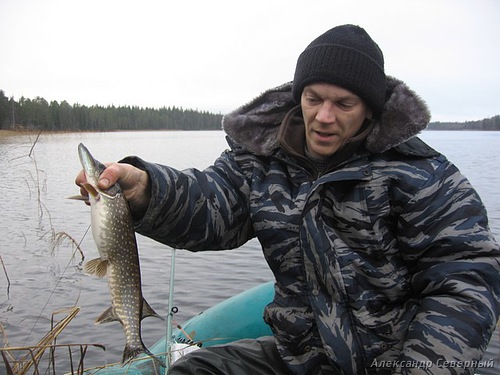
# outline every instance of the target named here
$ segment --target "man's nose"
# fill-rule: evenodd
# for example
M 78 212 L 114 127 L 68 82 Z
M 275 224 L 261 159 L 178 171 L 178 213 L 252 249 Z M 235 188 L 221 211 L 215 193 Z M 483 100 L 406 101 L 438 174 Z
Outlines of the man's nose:
M 316 120 L 319 122 L 325 123 L 329 123 L 334 122 L 336 117 L 335 113 L 335 109 L 333 104 L 326 102 L 324 102 L 319 110 L 316 116 Z

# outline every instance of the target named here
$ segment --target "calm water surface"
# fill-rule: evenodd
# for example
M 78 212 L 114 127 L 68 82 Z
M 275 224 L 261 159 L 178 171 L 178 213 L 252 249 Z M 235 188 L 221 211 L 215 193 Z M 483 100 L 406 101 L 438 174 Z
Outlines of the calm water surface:
M 69 238 L 80 244 L 86 260 L 97 257 L 97 251 L 88 230 L 90 222 L 89 208 L 83 204 L 66 198 L 79 192 L 73 181 L 80 168 L 77 152 L 78 143 L 83 142 L 100 161 L 116 161 L 127 155 L 137 155 L 147 160 L 161 162 L 180 169 L 190 167 L 204 169 L 227 147 L 222 131 L 208 132 L 133 132 L 66 134 L 42 134 L 37 141 L 35 135 L 0 137 L 0 254 L 6 273 L 0 266 L 0 322 L 4 327 L 10 346 L 34 345 L 50 328 L 50 320 L 52 313 L 66 307 L 79 306 L 81 310 L 59 337 L 58 343 L 98 343 L 106 346 L 106 351 L 91 348 L 85 357 L 88 366 L 119 361 L 125 340 L 118 322 L 97 326 L 92 321 L 110 305 L 106 280 L 84 275 L 82 271 L 82 258 Z M 175 290 L 175 304 L 180 310 L 174 319 L 181 322 L 208 307 L 243 290 L 272 279 L 257 242 L 251 241 L 239 249 L 222 252 L 189 253 L 185 251 L 177 251 Z M 500 183 L 500 132 L 439 132 L 427 131 L 421 137 L 434 147 L 448 156 L 471 181 L 481 196 L 488 210 L 492 229 L 496 237 L 500 238 L 500 202 L 498 190 Z M 170 248 L 138 235 L 143 280 L 143 294 L 150 304 L 160 315 L 167 315 L 167 304 L 171 253 Z M 148 347 L 165 334 L 165 322 L 149 317 L 143 321 L 143 339 Z M 498 332 L 487 357 L 499 359 Z M 3 365 L 0 359 L 0 374 Z M 3 339 L 0 332 L 0 346 Z

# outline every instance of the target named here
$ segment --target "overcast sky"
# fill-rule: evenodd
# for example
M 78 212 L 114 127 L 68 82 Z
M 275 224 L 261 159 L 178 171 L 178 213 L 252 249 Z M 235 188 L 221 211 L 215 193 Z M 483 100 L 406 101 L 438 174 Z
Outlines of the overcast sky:
M 70 104 L 129 105 L 153 107 L 174 106 L 225 113 L 247 102 L 263 91 L 292 79 L 297 58 L 310 41 L 333 26 L 350 22 L 364 27 L 385 53 L 386 73 L 403 80 L 429 104 L 435 121 L 454 121 L 475 120 L 500 114 L 500 1 L 496 0 L 253 0 L 135 0 L 0 0 L 0 87 L 7 96 L 33 98 L 39 95 L 49 101 L 67 100 Z

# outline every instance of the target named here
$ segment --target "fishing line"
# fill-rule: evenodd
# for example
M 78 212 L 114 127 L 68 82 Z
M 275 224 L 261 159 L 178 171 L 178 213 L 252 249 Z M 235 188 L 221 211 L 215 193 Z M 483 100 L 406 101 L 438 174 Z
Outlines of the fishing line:
M 41 311 L 39 315 L 36 319 L 32 326 L 26 339 L 23 346 L 27 346 L 28 339 L 30 338 L 32 333 L 39 321 L 42 315 L 46 309 L 50 301 L 66 272 L 70 265 L 72 261 L 73 257 L 72 257 L 64 269 L 61 275 L 57 280 L 55 285 Z M 80 248 L 80 246 L 88 233 L 91 227 L 90 223 L 81 239 L 77 245 L 77 248 Z

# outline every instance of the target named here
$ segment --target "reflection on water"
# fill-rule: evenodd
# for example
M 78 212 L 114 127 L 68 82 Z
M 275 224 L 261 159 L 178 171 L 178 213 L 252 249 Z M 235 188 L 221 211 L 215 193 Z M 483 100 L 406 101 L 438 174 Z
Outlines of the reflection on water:
M 0 254 L 8 275 L 0 269 L 0 321 L 5 327 L 11 346 L 33 345 L 49 330 L 51 313 L 63 307 L 80 306 L 82 310 L 59 337 L 58 343 L 99 343 L 106 346 L 106 352 L 90 348 L 85 365 L 93 365 L 115 362 L 120 359 L 125 340 L 118 322 L 96 327 L 92 321 L 108 307 L 109 300 L 106 280 L 84 275 L 82 271 L 82 258 L 72 241 L 80 245 L 86 260 L 97 257 L 97 252 L 88 229 L 90 222 L 89 208 L 83 204 L 65 198 L 79 192 L 73 181 L 80 168 L 77 152 L 78 143 L 83 142 L 98 159 L 104 162 L 118 160 L 127 155 L 137 155 L 147 160 L 162 162 L 181 169 L 194 166 L 201 169 L 209 165 L 227 146 L 222 132 L 126 132 L 108 133 L 42 134 L 35 143 L 36 135 L 26 135 L 0 138 Z M 175 319 L 179 322 L 234 294 L 272 278 L 256 241 L 252 241 L 239 249 L 223 252 L 190 253 L 178 250 L 176 257 L 175 305 L 180 309 Z M 423 138 L 457 164 L 478 190 L 489 212 L 493 232 L 500 239 L 500 210 L 497 190 L 500 185 L 498 147 L 500 139 L 500 132 L 424 132 Z M 144 296 L 158 313 L 166 315 L 169 284 L 170 260 L 170 248 L 138 235 Z M 165 334 L 165 323 L 157 319 L 150 318 L 143 321 L 143 338 L 148 347 Z M 498 333 L 495 333 L 495 343 L 488 355 L 498 360 Z M 57 233 L 61 242 L 55 243 Z M 11 287 L 7 289 L 7 275 Z
M 81 311 L 59 338 L 58 343 L 100 343 L 106 346 L 105 352 L 93 348 L 87 355 L 86 365 L 114 362 L 120 359 L 125 341 L 122 329 L 117 322 L 95 327 L 93 321 L 110 305 L 106 280 L 83 275 L 81 256 L 71 241 L 79 243 L 87 261 L 98 256 L 91 234 L 87 232 L 90 222 L 89 208 L 83 204 L 66 198 L 79 193 L 73 182 L 80 168 L 77 152 L 78 143 L 83 142 L 97 158 L 104 162 L 118 160 L 127 155 L 134 154 L 149 160 L 163 161 L 179 168 L 193 166 L 204 169 L 227 147 L 222 132 L 136 132 L 131 133 L 111 133 L 42 135 L 32 150 L 36 135 L 0 139 L 0 209 L 2 213 L 0 220 L 0 254 L 5 265 L 11 285 L 6 289 L 4 273 L 0 271 L 0 320 L 8 333 L 10 346 L 34 345 L 50 328 L 51 313 L 66 306 L 81 306 Z M 184 251 L 177 251 L 175 304 L 180 309 L 175 319 L 180 322 L 217 302 L 257 284 L 272 279 L 257 243 L 253 242 L 231 253 L 210 252 L 203 254 L 190 254 Z M 170 248 L 138 235 L 144 296 L 158 313 L 166 315 L 169 284 Z M 143 338 L 148 347 L 165 334 L 165 323 L 158 319 L 148 318 L 143 321 Z M 61 244 L 54 247 L 54 236 L 58 233 L 64 233 Z

